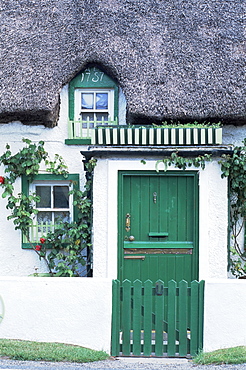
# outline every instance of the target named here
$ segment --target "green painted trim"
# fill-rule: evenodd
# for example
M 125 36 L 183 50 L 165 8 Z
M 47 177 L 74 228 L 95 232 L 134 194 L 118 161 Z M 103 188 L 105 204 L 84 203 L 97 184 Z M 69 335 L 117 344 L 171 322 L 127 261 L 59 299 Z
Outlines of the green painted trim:
M 112 313 L 111 344 L 111 355 L 114 356 L 118 356 L 120 351 L 119 339 L 120 325 L 120 282 L 117 280 L 113 280 L 112 283 Z
M 163 146 L 176 145 L 180 146 L 209 145 L 213 145 L 222 144 L 222 128 L 167 128 L 148 126 L 137 126 L 115 125 L 116 126 L 111 125 L 106 127 L 95 127 L 95 144 L 102 145 L 121 145 L 154 146 L 159 145 Z
M 91 143 L 91 139 L 65 139 L 65 144 L 68 145 L 90 145 Z
M 74 78 L 69 84 L 69 118 L 72 122 L 74 119 L 74 93 L 76 88 L 87 88 L 96 89 L 101 88 L 110 89 L 114 89 L 114 120 L 118 115 L 118 98 L 119 90 L 118 86 L 115 81 L 102 71 L 98 68 L 94 67 L 89 67 L 82 71 L 76 76 Z M 103 80 L 100 79 L 103 72 Z M 91 76 L 88 74 L 91 73 Z M 84 73 L 84 78 L 83 76 Z
M 132 242 L 128 241 L 124 241 L 124 248 L 148 248 L 155 249 L 162 248 L 166 249 L 179 248 L 183 249 L 184 248 L 193 249 L 193 242 L 154 242 L 154 245 L 152 241 L 148 242 L 134 241 Z
M 168 236 L 168 233 L 166 232 L 149 232 L 148 236 L 149 235 L 151 237 L 164 237 Z
M 246 253 L 246 229 L 244 232 L 244 250 Z M 244 229 L 246 227 L 246 223 L 244 220 Z
M 62 175 L 49 174 L 45 173 L 47 174 L 39 174 L 33 177 L 32 181 L 26 176 L 22 176 L 21 179 L 21 185 L 23 194 L 28 195 L 29 191 L 30 184 L 34 181 L 73 181 L 73 187 L 78 190 L 79 190 L 80 186 L 80 181 L 79 174 L 68 174 L 67 178 Z M 73 217 L 74 221 L 77 221 L 78 217 L 78 211 L 76 207 L 73 207 Z M 32 249 L 32 248 L 29 243 L 24 243 L 23 240 L 23 235 L 22 237 L 22 249 Z
M 230 249 L 231 237 L 230 216 L 230 189 L 229 182 L 228 180 L 227 189 L 228 202 L 227 207 L 228 207 L 227 211 L 228 213 L 227 217 L 228 221 L 227 232 L 227 270 L 229 273 L 231 265 L 230 256 Z M 246 252 L 246 229 L 244 232 L 244 249 Z
M 172 170 L 164 172 L 148 171 L 144 171 L 130 170 L 128 171 L 119 171 L 118 174 L 118 239 L 117 244 L 118 242 L 117 275 L 117 279 L 121 280 L 123 265 L 123 252 L 122 243 L 124 240 L 124 234 L 122 233 L 121 226 L 124 221 L 124 216 L 122 211 L 123 205 L 122 201 L 123 197 L 123 184 L 124 176 L 134 175 L 139 176 L 178 176 L 176 175 L 185 176 L 193 176 L 194 186 L 194 195 L 195 223 L 193 233 L 194 231 L 194 244 L 196 248 L 194 246 L 193 257 L 194 257 L 193 262 L 194 275 L 198 281 L 199 277 L 199 187 L 198 183 L 199 175 L 199 171 L 188 170 L 182 171 L 172 171 Z
M 29 243 L 23 243 L 22 241 L 22 249 L 32 249 L 32 248 Z
M 196 279 L 199 280 L 199 210 L 200 206 L 199 195 L 199 172 L 197 171 L 194 175 L 194 186 L 195 192 L 194 190 L 194 195 L 195 219 L 194 236 L 194 241 L 196 244 L 197 248 L 195 248 L 195 252 L 196 254 L 194 258 L 194 262 L 196 267 L 195 276 L 196 274 Z
M 198 340 L 198 354 L 203 349 L 204 323 L 204 297 L 205 285 L 205 281 L 203 280 L 199 282 L 199 309 L 198 328 L 199 333 Z

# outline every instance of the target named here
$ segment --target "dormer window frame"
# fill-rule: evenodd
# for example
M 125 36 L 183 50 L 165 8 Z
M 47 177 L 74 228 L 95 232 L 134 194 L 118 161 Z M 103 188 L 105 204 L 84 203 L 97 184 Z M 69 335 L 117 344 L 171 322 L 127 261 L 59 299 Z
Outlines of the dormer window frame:
M 95 89 L 96 88 L 76 88 L 74 91 L 74 100 L 75 98 L 74 113 L 75 119 L 76 121 L 80 120 L 84 121 L 89 120 L 98 122 L 97 125 L 104 124 L 104 121 L 115 121 L 114 102 L 114 89 L 99 88 Z M 106 95 L 107 98 L 104 107 L 102 107 L 96 102 L 100 99 L 100 95 Z M 91 107 L 89 104 L 87 107 L 83 106 L 83 94 L 84 96 L 88 95 L 88 100 L 91 101 Z
M 78 118 L 78 113 L 80 109 L 77 96 L 83 91 L 108 91 L 109 95 L 110 117 L 112 121 L 118 121 L 118 99 L 119 89 L 117 83 L 112 79 L 105 73 L 97 67 L 88 67 L 78 74 L 69 84 L 69 121 L 77 121 L 79 117 Z

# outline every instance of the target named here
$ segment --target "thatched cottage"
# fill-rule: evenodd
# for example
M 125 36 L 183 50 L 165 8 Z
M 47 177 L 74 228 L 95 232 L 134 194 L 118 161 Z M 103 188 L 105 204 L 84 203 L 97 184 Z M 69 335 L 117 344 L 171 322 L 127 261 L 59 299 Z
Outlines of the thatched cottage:
M 72 200 L 67 191 L 70 179 L 75 179 L 82 190 L 86 180 L 85 163 L 92 159 L 98 160 L 93 172 L 92 199 L 92 241 L 93 257 L 89 262 L 89 278 L 82 272 L 80 277 L 37 277 L 30 274 L 47 272 L 46 265 L 8 218 L 7 199 L 1 197 L 0 288 L 2 316 L 0 337 L 46 341 L 60 341 L 108 351 L 113 354 L 171 356 L 193 354 L 201 347 L 207 350 L 246 344 L 244 310 L 246 303 L 246 286 L 244 280 L 233 279 L 228 269 L 230 238 L 228 199 L 228 177 L 222 178 L 219 161 L 223 155 L 230 155 L 246 136 L 245 86 L 245 7 L 242 1 L 201 0 L 197 2 L 149 0 L 75 0 L 3 0 L 1 4 L 0 133 L 0 156 L 4 153 L 7 142 L 14 154 L 23 147 L 22 137 L 36 143 L 42 140 L 51 156 L 57 153 L 63 157 L 70 173 L 66 179 L 47 173 L 42 167 L 35 179 L 18 178 L 15 183 L 15 193 L 36 191 L 42 199 L 35 219 L 38 238 L 45 235 L 43 224 L 51 225 L 58 212 L 66 212 L 66 220 L 74 217 Z M 193 165 L 184 170 L 162 162 L 156 172 L 156 162 L 170 158 L 173 152 L 185 161 L 192 161 Z M 132 288 L 120 286 L 125 279 L 131 286 L 136 279 L 141 281 L 141 298 L 138 306 L 133 297 L 126 299 L 127 292 L 137 292 L 137 284 Z M 203 168 L 194 166 L 194 159 L 209 154 L 212 160 Z M 243 227 L 239 238 L 240 250 L 244 251 Z M 202 283 L 190 285 L 192 281 L 205 281 L 205 294 Z M 144 285 L 149 278 L 153 283 L 150 289 Z M 46 190 L 53 200 L 47 203 L 45 195 Z M 8 177 L 2 164 L 0 176 Z M 191 300 L 191 309 L 183 306 Z M 190 298 L 182 299 L 185 290 Z M 38 242 L 31 233 L 34 244 Z

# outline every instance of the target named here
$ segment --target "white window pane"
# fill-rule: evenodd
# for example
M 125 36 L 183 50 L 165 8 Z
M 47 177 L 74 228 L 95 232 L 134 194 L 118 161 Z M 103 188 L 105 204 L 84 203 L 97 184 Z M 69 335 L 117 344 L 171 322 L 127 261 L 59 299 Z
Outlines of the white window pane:
M 51 187 L 49 186 L 36 186 L 36 193 L 40 198 L 40 202 L 36 204 L 38 208 L 50 208 L 51 206 Z
M 38 212 L 37 217 L 38 224 L 45 223 L 51 224 L 52 222 L 52 212 L 46 211 L 40 211 L 42 212 Z
M 93 122 L 94 120 L 94 113 L 83 113 L 81 114 L 82 120 L 82 121 L 86 121 Z
M 96 109 L 108 109 L 108 93 L 96 93 Z
M 83 122 L 82 123 L 82 127 L 85 128 L 90 127 L 90 128 L 94 127 L 94 122 L 95 120 L 94 113 L 82 113 L 81 116 Z
M 54 186 L 53 190 L 54 200 L 54 208 L 69 208 L 69 196 L 68 191 L 69 193 L 69 187 L 67 186 Z
M 70 220 L 70 213 L 67 211 L 62 212 L 60 211 L 56 211 L 58 212 L 54 212 L 55 223 L 58 222 L 62 221 L 65 222 L 69 222 Z
M 92 93 L 82 93 L 81 96 L 81 108 L 84 109 L 93 109 L 94 105 L 94 94 Z
M 96 117 L 97 122 L 109 121 L 108 120 L 108 114 L 106 113 L 98 113 L 97 112 Z

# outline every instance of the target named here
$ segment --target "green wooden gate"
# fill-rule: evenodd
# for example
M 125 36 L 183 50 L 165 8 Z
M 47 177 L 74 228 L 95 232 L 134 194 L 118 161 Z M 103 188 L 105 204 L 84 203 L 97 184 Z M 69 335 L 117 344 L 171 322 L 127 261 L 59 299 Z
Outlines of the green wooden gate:
M 121 282 L 125 279 L 132 281 L 137 279 L 144 281 L 148 279 L 155 281 L 159 279 L 166 281 L 172 280 L 179 281 L 183 279 L 189 282 L 198 279 L 198 176 L 196 171 L 170 171 L 158 173 L 154 171 L 119 171 L 119 178 L 118 253 L 118 278 Z
M 204 281 L 198 282 L 193 280 L 190 285 L 184 279 L 177 284 L 174 280 L 169 281 L 166 287 L 161 280 L 153 283 L 149 279 L 143 283 L 139 280 L 135 280 L 133 284 L 128 280 L 124 280 L 122 284 L 119 280 L 113 280 L 113 287 L 112 335 L 112 348 L 111 355 L 116 356 L 152 356 L 161 357 L 165 356 L 172 357 L 176 356 L 183 357 L 195 356 L 203 345 L 203 323 Z

